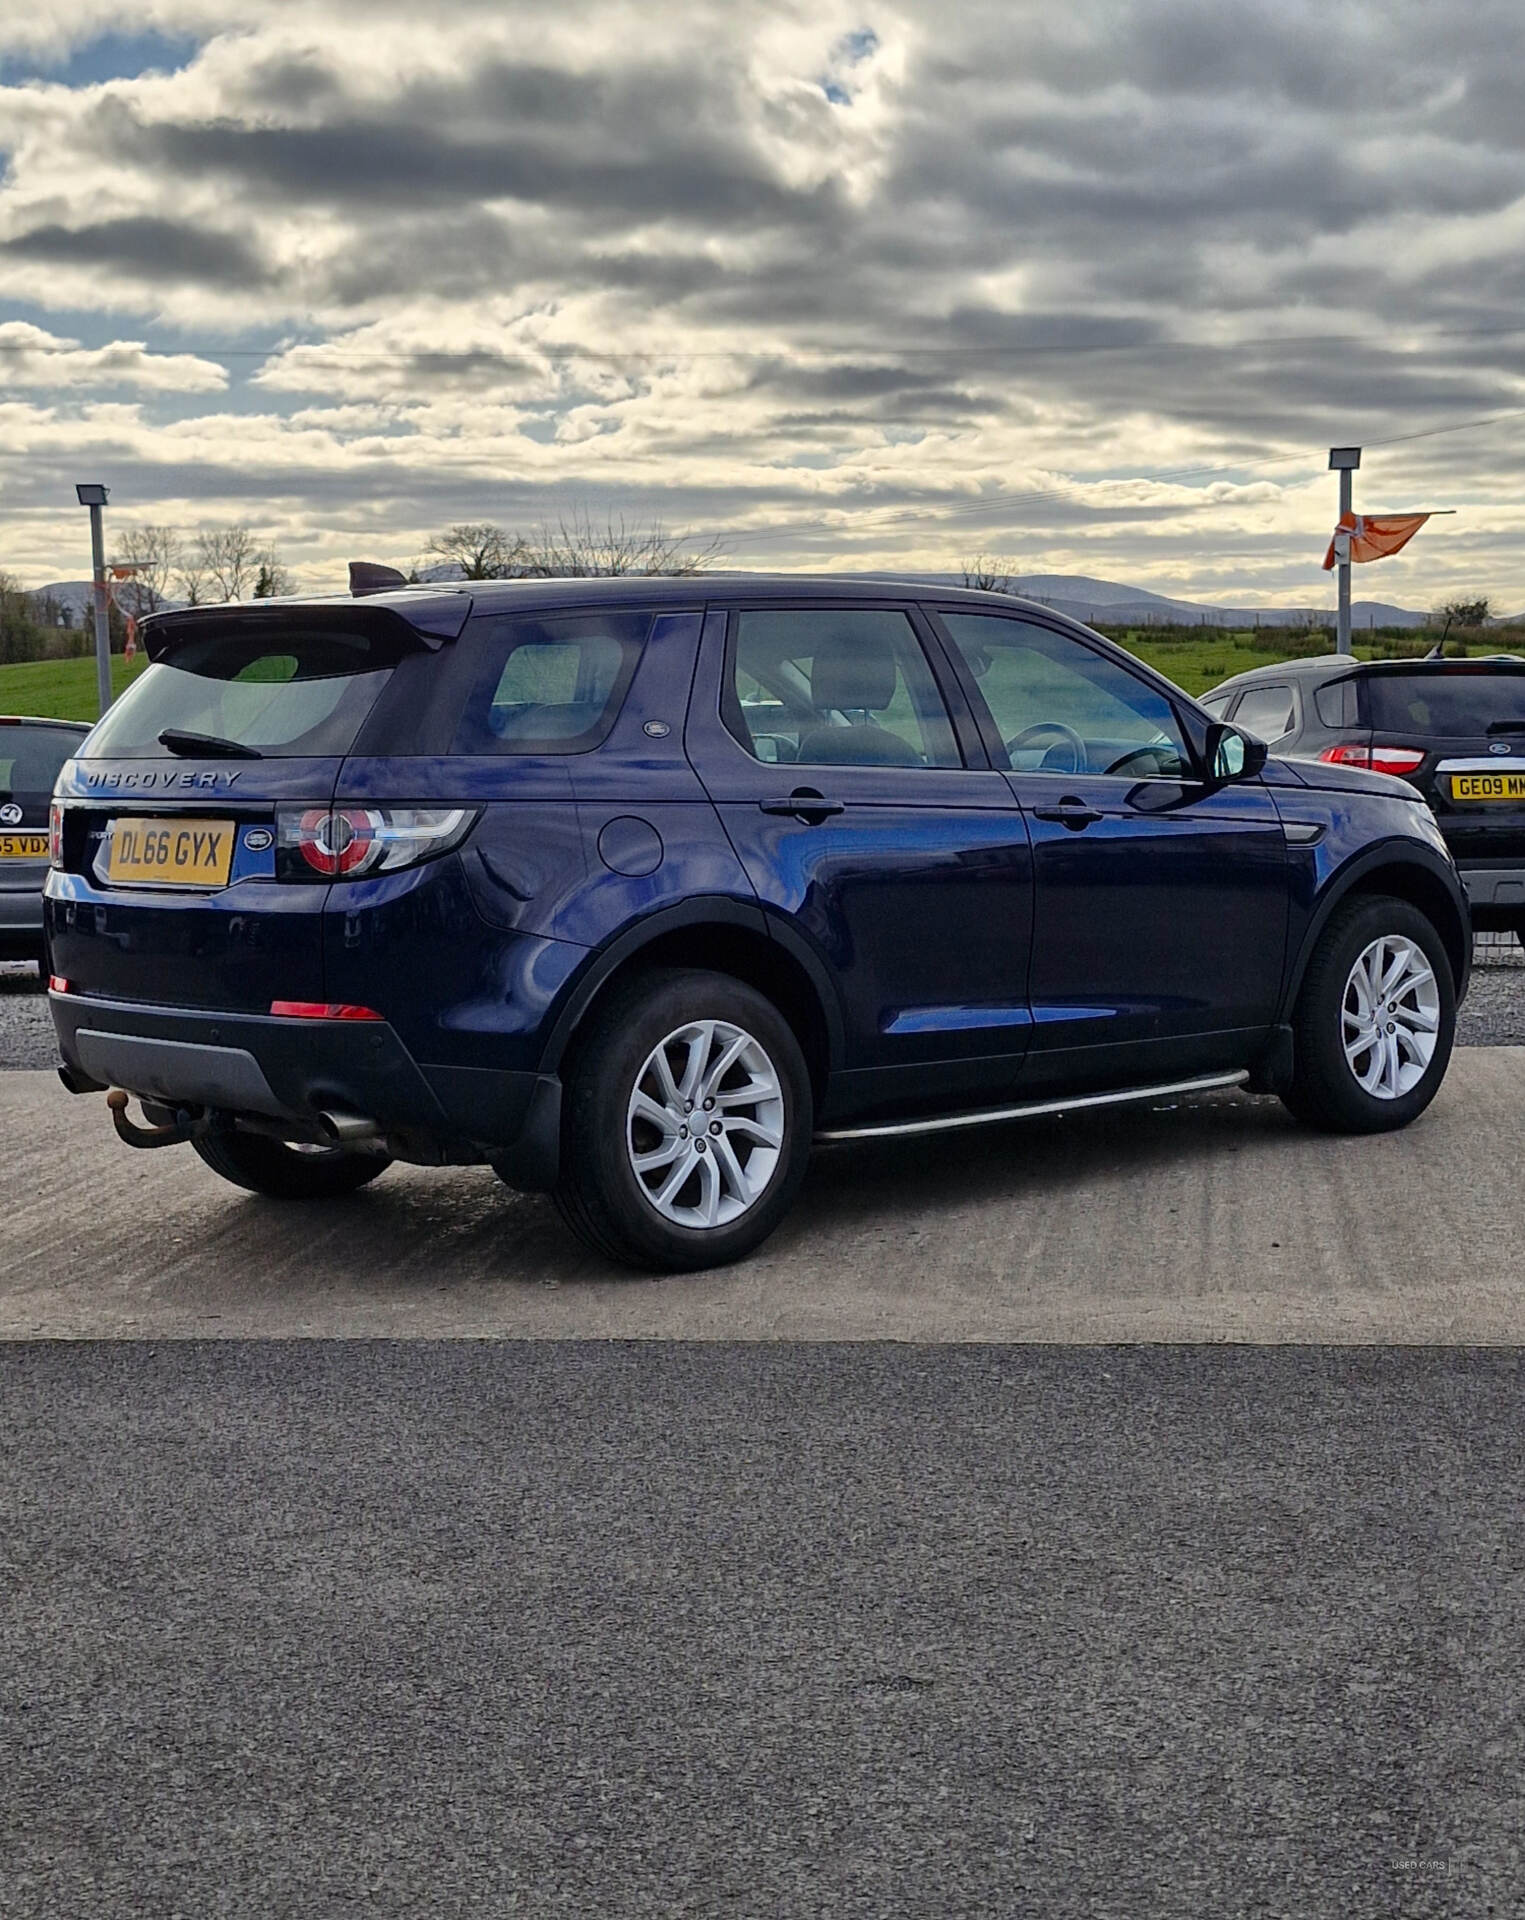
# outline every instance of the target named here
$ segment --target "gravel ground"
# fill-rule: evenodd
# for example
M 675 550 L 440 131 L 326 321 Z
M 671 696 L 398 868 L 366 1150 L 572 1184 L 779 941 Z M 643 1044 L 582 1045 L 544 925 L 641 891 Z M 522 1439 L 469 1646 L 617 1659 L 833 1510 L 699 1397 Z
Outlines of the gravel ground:
M 1516 942 L 1490 938 L 1479 942 L 1472 986 L 1459 1023 L 1458 1044 L 1476 1046 L 1525 1044 L 1525 954 Z M 0 1069 L 51 1068 L 56 1062 L 51 1025 L 38 971 L 29 964 L 0 963 Z
M 54 1035 L 40 976 L 35 966 L 0 962 L 0 1070 L 19 1068 L 47 1068 L 55 1064 Z

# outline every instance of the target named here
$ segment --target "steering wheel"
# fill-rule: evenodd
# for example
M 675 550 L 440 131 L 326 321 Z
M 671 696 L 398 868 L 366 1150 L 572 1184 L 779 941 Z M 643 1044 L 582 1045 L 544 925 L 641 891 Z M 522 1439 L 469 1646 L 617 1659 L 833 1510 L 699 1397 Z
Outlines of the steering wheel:
M 1158 776 L 1161 771 L 1158 758 L 1161 747 L 1169 743 L 1162 742 L 1157 745 L 1146 745 L 1132 749 L 1103 770 L 1105 774 L 1120 774 L 1134 762 L 1151 758 L 1153 763 L 1146 771 Z
M 1073 763 L 1067 768 L 1057 768 L 1052 770 L 1076 773 L 1088 771 L 1088 757 L 1084 741 L 1074 729 L 1059 721 L 1045 721 L 1027 727 L 1005 743 L 1008 754 L 1014 754 L 1030 744 L 1035 737 L 1047 734 L 1057 735 L 1060 741 L 1069 747 Z M 1047 766 L 1047 754 L 1043 764 Z

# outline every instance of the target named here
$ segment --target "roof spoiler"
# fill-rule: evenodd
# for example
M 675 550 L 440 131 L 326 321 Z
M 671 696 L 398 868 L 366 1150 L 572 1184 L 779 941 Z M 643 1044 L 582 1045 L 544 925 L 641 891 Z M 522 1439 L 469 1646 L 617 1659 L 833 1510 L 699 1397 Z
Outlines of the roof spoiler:
M 210 627 L 330 620 L 334 625 L 360 630 L 380 617 L 400 621 L 431 651 L 458 638 L 471 614 L 474 601 L 471 594 L 458 588 L 404 585 L 401 589 L 379 586 L 360 596 L 361 605 L 347 595 L 308 599 L 287 598 L 170 609 L 146 616 L 139 623 L 139 631 L 151 662 L 166 658 L 179 645 Z M 371 594 L 386 596 L 371 603 Z

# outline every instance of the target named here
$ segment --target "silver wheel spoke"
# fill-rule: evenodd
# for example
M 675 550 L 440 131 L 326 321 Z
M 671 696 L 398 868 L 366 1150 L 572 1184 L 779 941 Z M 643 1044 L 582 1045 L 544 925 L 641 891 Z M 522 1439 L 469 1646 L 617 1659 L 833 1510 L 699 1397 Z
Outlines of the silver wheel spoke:
M 682 1099 L 686 1102 L 698 1102 L 706 1067 L 714 1042 L 715 1022 L 703 1022 L 694 1032 L 688 1043 L 688 1055 L 679 1089 Z
M 722 1050 L 718 1058 L 705 1074 L 702 1087 L 703 1096 L 714 1095 L 719 1084 L 744 1052 L 750 1040 L 746 1034 L 737 1034 Z
M 699 1157 L 690 1143 L 684 1142 L 685 1151 L 678 1166 L 655 1196 L 656 1203 L 661 1210 L 670 1207 L 676 1196 L 688 1180 Z
M 723 1135 L 713 1138 L 713 1156 L 728 1185 L 737 1198 L 748 1204 L 752 1197 L 751 1183 L 737 1156 L 729 1138 Z
M 648 1122 L 665 1134 L 676 1134 L 677 1128 L 670 1112 L 638 1087 L 631 1100 L 630 1115 L 632 1119 L 639 1117 Z
M 778 1129 L 750 1116 L 734 1115 L 727 1117 L 724 1123 L 725 1134 L 743 1134 L 765 1146 L 776 1147 L 781 1144 L 781 1134 Z
M 717 1110 L 743 1106 L 753 1106 L 762 1101 L 778 1097 L 777 1082 L 753 1080 L 740 1089 L 732 1089 L 714 1095 Z
M 701 1224 L 706 1227 L 712 1227 L 718 1224 L 722 1199 L 721 1171 L 713 1154 L 706 1154 L 698 1159 L 701 1188 L 700 1206 Z
M 670 1107 L 675 1108 L 682 1104 L 678 1086 L 674 1079 L 665 1046 L 656 1049 L 648 1063 L 648 1070 L 654 1073 L 659 1083 L 660 1097 Z
M 690 1143 L 675 1132 L 660 1147 L 646 1153 L 632 1152 L 631 1162 L 638 1173 L 643 1174 L 656 1171 L 671 1164 L 677 1158 L 688 1155 L 692 1151 Z

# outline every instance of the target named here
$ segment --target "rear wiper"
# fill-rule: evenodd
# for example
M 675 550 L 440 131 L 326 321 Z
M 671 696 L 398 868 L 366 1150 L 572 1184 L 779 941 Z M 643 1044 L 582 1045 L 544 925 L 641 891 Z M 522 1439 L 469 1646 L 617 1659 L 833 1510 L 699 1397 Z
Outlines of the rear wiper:
M 259 759 L 264 756 L 255 748 L 227 739 L 168 727 L 157 735 L 158 742 L 173 754 L 188 757 Z
M 1501 720 L 1490 724 L 1486 730 L 1489 735 L 1502 734 L 1518 734 L 1525 733 L 1525 720 Z

